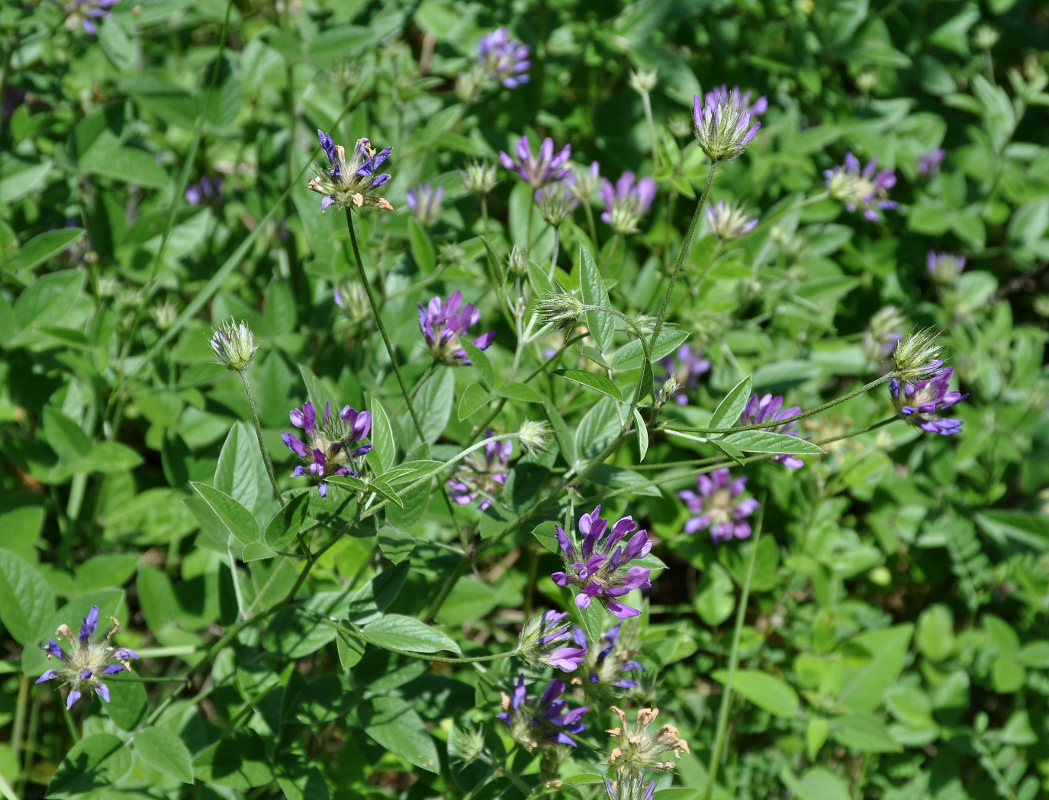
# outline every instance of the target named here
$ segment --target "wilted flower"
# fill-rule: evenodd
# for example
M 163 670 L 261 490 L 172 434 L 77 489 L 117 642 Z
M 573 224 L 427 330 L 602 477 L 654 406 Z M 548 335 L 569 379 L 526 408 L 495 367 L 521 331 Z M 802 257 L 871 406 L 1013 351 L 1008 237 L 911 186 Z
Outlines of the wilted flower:
M 625 777 L 618 780 L 605 779 L 606 793 L 608 800 L 653 800 L 656 783 L 654 779 L 646 783 L 641 777 Z
M 927 177 L 932 177 L 936 175 L 943 160 L 944 160 L 946 152 L 943 148 L 935 148 L 935 149 L 919 157 L 917 163 L 917 169 L 918 173 Z
M 65 10 L 69 15 L 66 22 L 67 27 L 74 27 L 79 23 L 88 34 L 97 35 L 97 29 L 95 22 L 104 18 L 110 16 L 112 7 L 117 4 L 120 0 L 75 0 L 65 5 Z
M 723 200 L 719 200 L 715 205 L 707 207 L 706 212 L 711 231 L 714 236 L 724 240 L 730 240 L 738 238 L 753 230 L 758 224 L 759 220 L 755 218 L 748 219 L 743 206 L 733 203 L 726 204 Z
M 698 348 L 694 349 L 686 344 L 682 344 L 678 349 L 675 356 L 667 356 L 660 360 L 660 365 L 667 370 L 667 377 L 675 377 L 679 388 L 672 394 L 677 405 L 686 405 L 688 401 L 687 390 L 698 388 L 700 376 L 709 372 L 711 365 L 710 361 L 703 357 L 703 351 Z
M 954 284 L 964 269 L 966 262 L 966 257 L 943 252 L 937 253 L 931 250 L 927 252 L 926 266 L 929 272 L 936 282 L 946 285 Z
M 534 200 L 544 220 L 552 226 L 557 227 L 570 217 L 579 204 L 572 184 L 574 177 L 570 172 L 564 180 L 548 184 L 534 191 Z
M 453 365 L 472 363 L 460 343 L 460 339 L 480 318 L 480 312 L 470 303 L 463 304 L 461 292 L 457 290 L 443 300 L 439 297 L 432 298 L 426 307 L 418 303 L 420 327 L 431 353 L 442 363 Z M 480 350 L 486 350 L 489 346 L 497 333 L 491 331 L 473 340 L 472 344 Z
M 228 322 L 213 331 L 213 335 L 210 343 L 218 361 L 222 365 L 231 370 L 241 372 L 248 368 L 252 363 L 258 347 L 255 343 L 252 332 L 245 321 L 236 324 L 232 318 Z
M 762 424 L 768 425 L 764 430 L 785 435 L 798 436 L 797 421 L 783 424 L 776 424 L 781 420 L 789 419 L 801 413 L 801 407 L 782 408 L 784 397 L 767 394 L 759 398 L 755 393 L 747 401 L 738 424 L 742 426 Z M 789 454 L 778 454 L 773 459 L 792 469 L 804 467 L 804 462 L 796 456 Z
M 634 172 L 626 171 L 620 177 L 614 186 L 608 179 L 602 179 L 601 195 L 605 205 L 605 210 L 600 217 L 618 233 L 629 234 L 637 232 L 637 226 L 642 215 L 648 211 L 655 196 L 656 190 L 655 180 L 647 176 L 636 182 Z
M 885 199 L 888 190 L 894 186 L 896 181 L 894 172 L 888 168 L 877 172 L 877 157 L 873 157 L 861 171 L 859 160 L 849 151 L 846 155 L 844 164 L 825 171 L 825 183 L 832 197 L 842 202 L 846 209 L 851 212 L 861 209 L 864 217 L 871 221 L 879 221 L 882 217 L 880 210 L 897 208 L 898 203 Z
M 523 675 L 521 675 L 511 697 L 501 692 L 503 711 L 496 716 L 506 723 L 514 740 L 530 751 L 544 741 L 575 746 L 575 741 L 568 734 L 578 734 L 587 727 L 580 720 L 587 710 L 585 706 L 567 710 L 567 701 L 560 697 L 565 688 L 565 683 L 558 679 L 551 680 L 535 709 L 537 715 L 533 716 L 522 708 L 527 699 Z
M 467 505 L 479 499 L 478 509 L 482 511 L 490 507 L 493 500 L 507 480 L 507 465 L 513 451 L 513 440 L 487 442 L 483 449 L 470 453 L 451 478 L 446 483 L 449 499 L 460 505 Z M 487 439 L 493 437 L 493 431 L 489 428 L 486 432 Z
M 408 206 L 423 225 L 430 226 L 437 222 L 441 213 L 441 203 L 445 189 L 439 185 L 435 190 L 431 183 L 427 182 L 416 187 L 410 188 L 406 194 L 405 201 Z
M 948 390 L 948 385 L 953 373 L 953 367 L 944 367 L 936 374 L 929 378 L 911 383 L 902 382 L 894 377 L 890 382 L 890 391 L 895 409 L 909 422 L 927 432 L 949 435 L 960 432 L 963 424 L 961 420 L 939 417 L 937 413 L 947 409 L 967 398 L 968 394 Z
M 584 631 L 578 626 L 573 627 L 573 638 L 577 646 L 585 652 L 584 671 L 587 675 L 585 679 L 590 685 L 611 686 L 627 689 L 639 686 L 638 681 L 623 677 L 623 673 L 639 670 L 643 670 L 643 665 L 629 657 L 629 653 L 617 648 L 622 622 L 620 620 L 608 631 L 603 634 L 595 646 L 591 646 Z
M 213 179 L 209 176 L 205 174 L 198 183 L 190 186 L 185 191 L 185 198 L 188 203 L 195 206 L 205 204 L 218 198 L 219 192 L 223 183 L 223 178 L 219 176 Z
M 347 405 L 339 414 L 332 416 L 330 412 L 330 402 L 326 404 L 323 425 L 318 427 L 314 405 L 308 400 L 301 409 L 291 409 L 289 416 L 292 424 L 304 430 L 306 443 L 293 434 L 282 432 L 282 438 L 289 449 L 309 464 L 305 467 L 300 465 L 293 470 L 292 477 L 311 475 L 320 479 L 318 489 L 322 498 L 327 498 L 328 486 L 325 478 L 346 475 L 357 477 L 357 460 L 372 450 L 372 444 L 358 445 L 370 434 L 371 416 L 367 411 L 358 411 Z
M 572 672 L 586 659 L 587 653 L 585 643 L 580 647 L 563 645 L 571 642 L 569 613 L 548 611 L 543 614 L 530 620 L 522 629 L 518 654 L 531 666 L 537 668 L 549 665 L 566 672 Z
M 528 70 L 530 66 L 529 56 L 530 48 L 516 39 L 510 39 L 507 27 L 502 27 L 482 37 L 478 45 L 478 61 L 487 68 L 491 78 L 500 82 L 504 87 L 512 89 L 529 80 Z
M 725 161 L 739 156 L 754 137 L 761 123 L 756 121 L 752 126 L 750 121 L 767 110 L 767 101 L 764 96 L 751 104 L 749 91 L 741 95 L 737 86 L 730 91 L 724 85 L 709 92 L 701 99 L 699 95 L 694 96 L 693 111 L 694 133 L 700 146 L 712 161 Z
M 864 331 L 862 340 L 861 347 L 868 359 L 875 362 L 879 362 L 893 351 L 903 335 L 902 331 L 906 323 L 896 307 L 891 305 L 882 308 L 871 317 L 869 327 Z
M 467 164 L 465 169 L 459 172 L 465 188 L 471 193 L 479 195 L 486 195 L 493 189 L 497 182 L 495 165 L 477 161 L 472 161 Z
M 374 150 L 368 138 L 358 138 L 351 159 L 348 163 L 343 145 L 335 145 L 331 137 L 322 130 L 318 130 L 318 135 L 331 169 L 309 181 L 308 188 L 323 195 L 322 202 L 322 212 L 333 204 L 346 208 L 352 205 L 358 208 L 368 205 L 392 211 L 394 207 L 386 200 L 373 192 L 388 182 L 391 176 L 387 173 L 375 174 L 393 150 L 391 146 L 379 151 Z
M 130 659 L 138 659 L 137 653 L 129 648 L 115 648 L 110 645 L 110 641 L 120 627 L 116 617 L 110 617 L 114 625 L 105 637 L 99 640 L 95 639 L 99 614 L 99 607 L 92 605 L 81 626 L 76 639 L 67 625 L 63 623 L 56 631 L 56 636 L 62 636 L 68 641 L 69 651 L 65 651 L 56 641 L 49 639 L 47 645 L 43 648 L 49 659 L 53 657 L 65 663 L 61 669 L 49 669 L 40 676 L 36 684 L 60 677 L 65 680 L 70 688 L 66 703 L 67 709 L 80 699 L 85 688 L 91 688 L 105 703 L 110 701 L 109 689 L 102 681 L 103 676 L 112 675 L 131 668 Z
M 664 725 L 654 732 L 650 732 L 649 728 L 659 714 L 659 708 L 643 708 L 638 711 L 635 725 L 629 725 L 625 712 L 614 705 L 610 709 L 617 714 L 621 721 L 621 726 L 606 731 L 617 739 L 617 745 L 610 754 L 610 763 L 616 767 L 620 775 L 639 775 L 648 770 L 669 770 L 675 768 L 675 761 L 658 760 L 664 753 L 673 752 L 676 757 L 680 757 L 679 751 L 690 752 L 688 743 L 680 737 L 679 731 L 672 725 Z
M 579 585 L 583 588 L 575 597 L 576 606 L 587 609 L 592 599 L 597 598 L 611 614 L 621 618 L 637 616 L 640 611 L 617 600 L 632 590 L 651 587 L 651 569 L 638 566 L 627 567 L 633 559 L 647 557 L 653 545 L 645 530 L 637 531 L 624 546 L 622 542 L 626 535 L 636 530 L 637 525 L 630 516 L 622 518 L 613 524 L 609 532 L 607 520 L 599 518 L 601 507 L 597 506 L 592 513 L 581 515 L 578 527 L 583 539 L 579 549 L 560 526 L 556 526 L 556 536 L 562 551 L 565 570 L 553 573 L 551 577 L 558 586 Z
M 505 168 L 516 173 L 534 188 L 539 188 L 553 182 L 560 181 L 571 173 L 571 166 L 567 163 L 571 153 L 571 145 L 567 145 L 555 155 L 553 140 L 548 137 L 544 139 L 537 154 L 533 157 L 528 136 L 521 136 L 518 141 L 515 150 L 516 160 L 503 151 L 499 153 L 500 161 Z
M 685 522 L 684 531 L 690 534 L 709 528 L 712 541 L 719 543 L 735 538 L 744 539 L 750 536 L 751 528 L 746 520 L 760 505 L 754 498 L 739 499 L 745 488 L 746 476 L 731 480 L 728 467 L 697 476 L 697 493 L 690 490 L 679 491 L 678 496 L 695 515 Z

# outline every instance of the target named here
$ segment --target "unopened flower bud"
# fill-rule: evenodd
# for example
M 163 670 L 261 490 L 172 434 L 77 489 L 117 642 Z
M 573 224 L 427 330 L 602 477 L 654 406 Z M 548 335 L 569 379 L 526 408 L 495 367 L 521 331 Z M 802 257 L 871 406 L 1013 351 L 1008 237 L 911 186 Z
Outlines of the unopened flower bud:
M 570 634 L 571 622 L 567 613 L 548 611 L 532 619 L 523 626 L 520 638 L 519 654 L 528 665 L 538 670 L 551 665 L 565 672 L 572 672 L 586 659 L 587 649 L 573 646 L 564 647 L 565 643 L 573 645 Z
M 219 363 L 231 370 L 242 372 L 251 365 L 257 348 L 252 332 L 245 322 L 235 323 L 232 317 L 229 322 L 214 331 L 211 340 L 211 346 Z
M 542 322 L 553 325 L 560 329 L 567 330 L 577 326 L 584 313 L 584 305 L 581 300 L 572 294 L 564 292 L 557 292 L 546 295 L 536 306 L 536 313 Z
M 521 444 L 527 453 L 534 454 L 546 451 L 550 446 L 552 439 L 552 430 L 548 422 L 542 421 L 525 420 L 520 427 L 518 437 Z
M 983 22 L 975 27 L 972 38 L 974 46 L 979 50 L 988 51 L 992 49 L 998 42 L 1000 38 L 1000 32 L 992 26 Z
M 656 86 L 657 78 L 657 70 L 641 68 L 636 71 L 631 71 L 628 82 L 630 87 L 639 94 L 650 94 Z
M 942 349 L 932 329 L 925 329 L 899 340 L 892 354 L 895 367 L 895 376 L 907 383 L 914 383 L 932 378 L 942 371 L 943 360 L 940 356 Z
M 527 259 L 523 250 L 516 244 L 514 244 L 508 258 L 508 268 L 512 274 L 520 276 L 527 272 Z
M 459 172 L 465 188 L 471 193 L 479 195 L 486 195 L 496 186 L 496 165 L 484 163 L 486 162 L 472 161 L 467 164 L 466 169 Z
M 165 302 L 150 309 L 150 313 L 158 329 L 163 331 L 169 329 L 176 321 L 178 314 L 178 309 L 170 300 L 166 300 Z

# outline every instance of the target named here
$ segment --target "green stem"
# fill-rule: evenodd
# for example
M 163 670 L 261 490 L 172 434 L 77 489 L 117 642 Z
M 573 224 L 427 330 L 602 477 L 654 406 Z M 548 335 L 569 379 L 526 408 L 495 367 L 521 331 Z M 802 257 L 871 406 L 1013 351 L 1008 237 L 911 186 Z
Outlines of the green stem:
M 256 400 L 246 370 L 238 370 L 250 406 L 255 434 L 271 485 L 275 499 L 282 502 L 283 498 L 269 453 L 264 444 L 262 430 Z
M 746 612 L 754 566 L 763 524 L 760 520 L 756 526 L 746 573 L 738 608 L 727 675 L 723 689 L 714 747 L 711 751 L 706 785 L 702 796 L 704 800 L 709 800 L 715 782 L 728 721 L 728 714 L 731 701 L 732 682 L 739 660 L 739 645 Z

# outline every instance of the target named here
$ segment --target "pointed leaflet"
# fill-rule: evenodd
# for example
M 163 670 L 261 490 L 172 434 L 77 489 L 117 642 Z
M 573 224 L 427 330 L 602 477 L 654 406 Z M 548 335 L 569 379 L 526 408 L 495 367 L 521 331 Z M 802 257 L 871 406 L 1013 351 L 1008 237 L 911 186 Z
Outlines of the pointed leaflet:
M 580 246 L 580 283 L 583 300 L 586 304 L 609 307 L 610 301 L 605 285 L 590 253 L 585 247 Z M 595 311 L 587 311 L 585 315 L 588 328 L 602 353 L 608 352 L 613 344 L 615 325 L 613 317 L 607 313 Z
M 712 415 L 709 425 L 710 431 L 716 431 L 723 428 L 732 427 L 737 423 L 752 392 L 752 378 L 748 376 L 736 385 L 721 402 Z

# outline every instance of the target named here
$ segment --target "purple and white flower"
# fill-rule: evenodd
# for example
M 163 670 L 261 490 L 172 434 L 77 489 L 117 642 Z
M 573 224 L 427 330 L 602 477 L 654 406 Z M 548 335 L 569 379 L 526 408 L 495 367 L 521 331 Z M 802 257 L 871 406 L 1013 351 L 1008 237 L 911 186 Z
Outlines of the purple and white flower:
M 516 159 L 501 150 L 499 154 L 500 161 L 507 170 L 515 172 L 532 187 L 537 189 L 550 183 L 563 180 L 572 172 L 571 165 L 567 162 L 571 154 L 571 145 L 567 145 L 555 154 L 553 140 L 549 137 L 544 139 L 536 154 L 532 154 L 528 137 L 523 135 L 518 141 L 515 150 Z
M 131 668 L 130 659 L 138 659 L 137 653 L 129 648 L 113 648 L 109 642 L 119 629 L 119 623 L 115 617 L 110 617 L 113 625 L 104 638 L 95 640 L 100 609 L 93 605 L 82 621 L 78 636 L 74 637 L 69 627 L 64 623 L 58 627 L 55 635 L 64 637 L 68 643 L 66 651 L 57 641 L 49 639 L 47 645 L 43 648 L 49 659 L 55 658 L 64 663 L 61 668 L 48 669 L 36 680 L 37 684 L 57 678 L 63 678 L 70 688 L 66 703 L 67 710 L 81 698 L 84 690 L 91 689 L 105 702 L 110 702 L 109 688 L 101 681 L 104 676 L 112 675 Z
M 575 599 L 577 607 L 586 609 L 595 597 L 611 613 L 620 618 L 637 616 L 641 612 L 617 599 L 635 589 L 651 587 L 651 569 L 629 564 L 635 559 L 647 556 L 653 546 L 646 530 L 637 530 L 638 526 L 630 516 L 622 518 L 609 527 L 608 522 L 600 517 L 601 506 L 596 506 L 593 512 L 581 516 L 578 525 L 579 532 L 584 537 L 578 547 L 560 526 L 556 526 L 556 537 L 561 547 L 564 571 L 554 572 L 551 577 L 558 586 L 578 585 L 582 587 Z M 626 535 L 635 532 L 633 536 L 624 542 Z
M 694 133 L 700 146 L 712 161 L 725 161 L 738 157 L 746 148 L 760 127 L 761 122 L 750 123 L 767 109 L 767 100 L 763 96 L 752 104 L 749 91 L 742 95 L 736 86 L 730 91 L 723 85 L 705 94 L 702 100 L 699 95 L 694 95 L 693 110 Z
M 322 195 L 322 212 L 332 205 L 348 208 L 352 205 L 359 209 L 366 205 L 392 211 L 393 207 L 386 199 L 377 195 L 374 191 L 389 182 L 391 174 L 376 172 L 390 154 L 392 147 L 387 147 L 380 151 L 375 150 L 367 138 L 358 139 L 349 162 L 343 145 L 335 145 L 330 135 L 318 129 L 318 136 L 331 168 L 324 173 L 309 180 L 308 188 Z
M 584 670 L 587 674 L 586 680 L 590 685 L 606 687 L 614 686 L 623 689 L 633 688 L 639 685 L 638 681 L 623 676 L 624 673 L 645 669 L 639 662 L 631 658 L 629 652 L 619 649 L 618 642 L 622 624 L 621 619 L 592 646 L 588 641 L 585 632 L 578 626 L 573 626 L 573 638 L 577 646 L 585 652 Z
M 418 220 L 425 226 L 431 226 L 437 222 L 441 213 L 441 204 L 445 188 L 438 186 L 435 190 L 431 183 L 427 182 L 415 187 L 410 188 L 406 194 L 405 203 L 412 211 Z
M 327 498 L 328 486 L 326 478 L 346 475 L 354 477 L 358 475 L 358 460 L 372 450 L 372 444 L 358 444 L 369 436 L 371 425 L 371 414 L 366 411 L 358 411 L 347 405 L 337 415 L 332 415 L 330 401 L 326 404 L 323 421 L 318 425 L 315 408 L 311 401 L 307 401 L 301 409 L 292 409 L 289 414 L 291 423 L 304 431 L 306 442 L 301 440 L 293 434 L 282 432 L 283 441 L 290 450 L 306 463 L 293 469 L 292 477 L 309 476 L 319 480 L 318 491 L 322 498 Z
M 529 56 L 530 48 L 516 39 L 511 39 L 507 27 L 501 27 L 482 37 L 478 45 L 478 62 L 486 68 L 491 78 L 500 82 L 504 87 L 512 89 L 529 80 L 528 70 L 530 66 Z
M 605 210 L 600 217 L 618 233 L 625 234 L 637 233 L 639 220 L 649 210 L 656 193 L 656 184 L 653 178 L 647 176 L 638 181 L 632 171 L 626 171 L 620 177 L 614 186 L 607 178 L 602 180 L 601 196 L 605 204 Z
M 481 451 L 476 451 L 468 455 L 463 463 L 446 483 L 449 498 L 458 505 L 467 505 L 479 500 L 478 509 L 483 511 L 490 507 L 493 500 L 507 480 L 508 462 L 513 452 L 513 440 L 488 442 Z M 486 438 L 490 438 L 494 435 L 492 429 L 487 429 Z
M 937 253 L 931 250 L 927 254 L 926 266 L 930 274 L 936 282 L 945 285 L 952 285 L 958 278 L 964 269 L 966 262 L 966 257 L 943 252 Z
M 940 413 L 967 398 L 968 394 L 963 394 L 957 391 L 949 390 L 948 385 L 954 372 L 953 367 L 941 367 L 939 372 L 929 378 L 911 383 L 902 382 L 897 378 L 891 379 L 889 388 L 895 408 L 907 421 L 927 432 L 950 435 L 960 432 L 963 424 L 960 420 L 941 417 Z
M 685 523 L 684 532 L 691 534 L 701 530 L 709 529 L 712 540 L 717 544 L 734 538 L 743 539 L 750 537 L 751 527 L 746 520 L 760 505 L 754 498 L 740 498 L 745 488 L 747 477 L 731 479 L 729 469 L 724 468 L 697 476 L 697 491 L 685 490 L 677 492 L 679 497 L 694 515 Z
M 707 207 L 706 212 L 711 233 L 720 239 L 727 241 L 741 237 L 755 228 L 759 222 L 758 218 L 748 218 L 744 208 L 736 203 L 726 203 L 720 199 L 715 205 Z
M 553 666 L 565 672 L 572 672 L 586 660 L 587 654 L 585 643 L 582 647 L 572 646 L 572 638 L 569 632 L 571 626 L 568 613 L 562 612 L 547 611 L 538 617 L 532 619 L 523 627 L 520 639 L 519 655 L 531 666 L 538 668 L 545 666 Z
M 782 424 L 778 422 L 801 414 L 801 408 L 796 406 L 782 409 L 784 397 L 767 394 L 761 397 L 755 394 L 748 399 L 737 425 L 751 425 L 766 424 L 765 431 L 786 435 L 798 436 L 797 421 Z M 773 459 L 792 469 L 798 469 L 804 466 L 804 462 L 793 454 L 778 454 Z
M 460 342 L 460 338 L 466 334 L 467 330 L 480 320 L 480 311 L 469 303 L 463 303 L 461 291 L 457 290 L 443 300 L 439 297 L 432 298 L 426 306 L 418 304 L 420 327 L 428 348 L 435 358 L 446 365 L 472 364 Z M 487 350 L 496 334 L 493 330 L 473 339 L 472 344 L 480 350 Z
M 512 738 L 522 746 L 531 751 L 541 743 L 564 744 L 575 747 L 575 740 L 568 734 L 577 734 L 585 730 L 586 724 L 580 721 L 587 710 L 586 706 L 569 709 L 566 700 L 561 697 L 566 687 L 565 683 L 559 679 L 554 679 L 549 682 L 541 699 L 535 707 L 536 715 L 532 715 L 522 708 L 528 699 L 523 676 L 521 674 L 511 696 L 501 692 L 503 711 L 495 716 L 507 724 Z
M 873 157 L 862 170 L 858 160 L 851 151 L 846 154 L 844 164 L 825 171 L 825 183 L 831 196 L 841 202 L 850 213 L 861 209 L 864 217 L 874 223 L 882 218 L 881 211 L 896 208 L 899 203 L 886 199 L 887 191 L 895 185 L 896 180 L 894 172 L 889 169 L 877 170 L 877 157 Z

